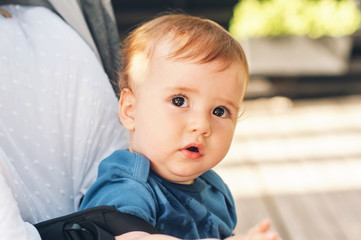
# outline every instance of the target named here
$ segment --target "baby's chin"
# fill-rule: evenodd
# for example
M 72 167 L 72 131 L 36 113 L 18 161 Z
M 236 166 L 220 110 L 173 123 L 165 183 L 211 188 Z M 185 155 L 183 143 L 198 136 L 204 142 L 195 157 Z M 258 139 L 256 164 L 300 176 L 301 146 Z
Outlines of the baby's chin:
M 154 172 L 159 176 L 169 182 L 177 184 L 188 185 L 193 184 L 195 179 L 199 176 L 186 176 L 182 175 L 180 176 L 173 173 L 167 172 L 166 174 L 163 172 L 158 171 L 152 168 L 152 164 L 151 163 L 151 167 Z

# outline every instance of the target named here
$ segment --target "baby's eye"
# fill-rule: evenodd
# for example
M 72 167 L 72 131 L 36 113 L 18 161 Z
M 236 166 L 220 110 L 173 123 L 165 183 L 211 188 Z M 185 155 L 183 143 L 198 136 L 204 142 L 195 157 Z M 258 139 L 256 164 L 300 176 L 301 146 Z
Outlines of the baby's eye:
M 218 117 L 224 118 L 228 117 L 230 113 L 229 112 L 227 108 L 223 107 L 217 107 L 213 110 L 213 114 Z
M 171 100 L 172 104 L 178 107 L 187 107 L 189 106 L 188 102 L 186 98 L 182 96 L 175 96 L 177 97 L 173 97 Z

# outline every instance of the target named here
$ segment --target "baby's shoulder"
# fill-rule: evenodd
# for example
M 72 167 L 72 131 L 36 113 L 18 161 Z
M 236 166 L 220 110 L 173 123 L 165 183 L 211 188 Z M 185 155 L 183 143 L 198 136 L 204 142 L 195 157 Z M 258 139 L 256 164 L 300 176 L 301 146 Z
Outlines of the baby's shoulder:
M 149 176 L 150 166 L 149 160 L 142 155 L 130 152 L 127 150 L 118 150 L 113 152 L 110 156 L 106 158 L 100 163 L 99 168 L 98 175 L 100 176 L 105 174 L 109 174 L 117 176 L 129 177 L 137 179 L 143 182 L 147 182 Z
M 205 180 L 208 183 L 212 185 L 225 185 L 224 181 L 222 179 L 216 172 L 212 170 L 208 170 L 208 171 L 204 173 L 199 177 Z
M 233 201 L 233 199 L 230 191 L 227 185 L 223 180 L 215 171 L 211 170 L 209 170 L 200 176 L 206 183 L 216 189 L 229 199 L 231 201 Z

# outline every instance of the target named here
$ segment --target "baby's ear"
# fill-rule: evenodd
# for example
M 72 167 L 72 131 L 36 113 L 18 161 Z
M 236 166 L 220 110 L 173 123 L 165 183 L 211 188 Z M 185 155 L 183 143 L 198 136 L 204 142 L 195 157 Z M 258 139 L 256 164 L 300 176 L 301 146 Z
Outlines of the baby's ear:
M 121 94 L 119 102 L 119 114 L 120 120 L 124 127 L 129 131 L 134 131 L 135 127 L 135 121 L 134 117 L 135 109 L 135 96 L 132 91 L 128 88 L 124 88 L 121 93 Z

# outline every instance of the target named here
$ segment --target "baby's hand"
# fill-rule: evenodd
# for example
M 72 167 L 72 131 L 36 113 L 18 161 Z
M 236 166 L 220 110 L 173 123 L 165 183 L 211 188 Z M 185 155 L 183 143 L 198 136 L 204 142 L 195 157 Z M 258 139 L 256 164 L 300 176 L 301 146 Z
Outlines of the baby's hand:
M 269 231 L 270 225 L 271 225 L 269 220 L 263 220 L 263 221 L 253 227 L 248 231 L 246 235 L 240 235 L 227 238 L 227 240 L 281 240 L 281 239 L 276 232 L 273 232 Z

